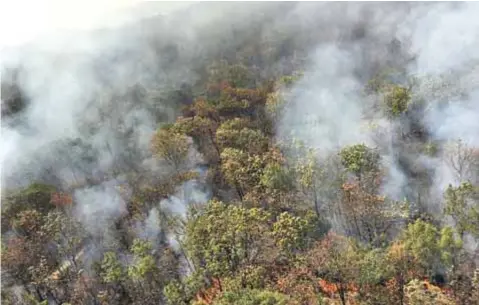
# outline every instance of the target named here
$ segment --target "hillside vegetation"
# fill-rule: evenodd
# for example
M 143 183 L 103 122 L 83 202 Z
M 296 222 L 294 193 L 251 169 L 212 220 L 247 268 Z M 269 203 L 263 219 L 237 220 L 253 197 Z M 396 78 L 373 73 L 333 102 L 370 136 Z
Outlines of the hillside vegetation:
M 442 67 L 441 58 L 424 63 L 427 50 L 412 49 L 413 39 L 398 38 L 389 31 L 400 23 L 375 18 L 390 13 L 400 19 L 415 9 L 422 14 L 434 8 L 405 4 L 278 4 L 249 6 L 245 3 L 229 8 L 239 14 L 234 18 L 211 18 L 211 22 L 190 21 L 189 25 L 177 25 L 196 9 L 179 13 L 167 20 L 145 20 L 143 25 L 130 25 L 128 46 L 82 62 L 82 56 L 55 60 L 50 76 L 47 64 L 12 66 L 2 74 L 2 130 L 7 157 L 2 160 L 2 300 L 3 304 L 182 305 L 254 305 L 387 304 L 414 305 L 479 304 L 479 156 L 478 125 L 477 64 L 473 60 L 437 71 L 422 70 L 433 62 Z M 135 26 L 146 29 L 137 40 Z M 479 10 L 473 6 L 456 11 Z

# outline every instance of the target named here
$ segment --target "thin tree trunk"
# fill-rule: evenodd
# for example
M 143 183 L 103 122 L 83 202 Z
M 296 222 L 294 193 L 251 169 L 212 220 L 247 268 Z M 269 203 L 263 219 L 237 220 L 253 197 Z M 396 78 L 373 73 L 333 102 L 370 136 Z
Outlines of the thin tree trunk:
M 339 287 L 338 292 L 340 297 L 341 303 L 342 305 L 346 305 L 345 289 L 344 288 L 342 283 L 340 283 L 338 289 Z
M 315 211 L 318 217 L 320 217 L 319 205 L 316 189 L 317 188 L 313 187 L 313 191 L 314 201 Z
M 399 303 L 400 305 L 404 305 L 404 280 L 402 276 L 400 276 L 398 280 L 398 285 Z

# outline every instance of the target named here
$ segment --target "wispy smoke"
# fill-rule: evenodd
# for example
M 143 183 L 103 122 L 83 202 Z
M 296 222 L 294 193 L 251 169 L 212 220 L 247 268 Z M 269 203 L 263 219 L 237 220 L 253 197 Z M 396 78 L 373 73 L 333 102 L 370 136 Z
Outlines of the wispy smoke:
M 119 192 L 115 187 L 117 185 L 116 181 L 108 181 L 99 186 L 76 190 L 74 194 L 74 198 L 77 203 L 76 210 L 76 214 L 80 221 L 84 223 L 85 227 L 92 235 L 99 235 L 103 233 L 107 225 L 113 222 L 126 213 L 126 203 Z
M 433 187 L 430 194 L 431 198 L 430 209 L 436 212 L 442 212 L 444 190 L 449 184 L 456 185 L 467 180 L 477 183 L 479 177 L 477 170 L 478 157 L 471 152 L 479 147 L 478 129 L 479 97 L 477 89 L 479 85 L 479 55 L 474 51 L 479 45 L 479 21 L 475 17 L 479 11 L 478 3 L 459 3 L 449 4 L 445 3 L 434 6 L 434 9 L 413 14 L 406 23 L 412 36 L 412 49 L 417 54 L 415 65 L 409 68 L 411 73 L 429 77 L 434 82 L 441 78 L 442 87 L 434 88 L 425 94 L 425 99 L 429 99 L 428 109 L 424 114 L 423 122 L 430 133 L 433 140 L 438 142 L 439 155 L 429 160 L 429 166 L 434 169 Z
M 205 204 L 211 197 L 211 191 L 205 180 L 206 176 L 206 172 L 200 167 L 198 162 L 192 162 L 185 167 L 198 173 L 197 178 L 187 181 L 176 187 L 175 192 L 168 197 L 153 205 L 153 208 L 149 211 L 148 216 L 145 220 L 136 224 L 136 229 L 137 235 L 141 238 L 149 240 L 156 244 L 161 241 L 162 233 L 166 238 L 172 247 L 178 248 L 178 243 L 177 228 L 172 228 L 166 229 L 168 220 L 172 217 L 186 222 L 188 209 L 195 206 Z M 190 155 L 196 155 L 196 157 L 190 157 L 188 161 L 198 161 L 197 157 L 198 153 L 195 149 L 191 149 Z
M 360 85 L 353 75 L 354 65 L 354 55 L 335 46 L 321 46 L 313 56 L 314 66 L 311 73 L 307 73 L 293 90 L 290 97 L 290 101 L 279 126 L 279 134 L 284 134 L 289 131 L 293 132 L 292 136 L 299 138 L 313 147 L 329 152 L 343 146 L 369 140 L 364 132 L 360 128 L 363 122 L 362 108 L 359 99 Z
M 170 16 L 155 16 L 117 28 L 65 32 L 19 48 L 2 50 L 1 65 L 4 80 L 8 68 L 18 71 L 17 83 L 27 104 L 22 111 L 2 119 L 1 156 L 2 188 L 23 186 L 35 180 L 45 180 L 64 188 L 79 188 L 74 195 L 81 208 L 77 214 L 95 232 L 100 221 L 119 217 L 124 210 L 124 201 L 106 181 L 116 182 L 120 171 L 132 172 L 145 171 L 156 177 L 164 177 L 166 170 L 149 152 L 149 140 L 159 124 L 174 121 L 181 102 L 173 93 L 184 86 L 194 86 L 205 57 L 236 59 L 237 54 L 230 51 L 253 39 L 282 51 L 249 59 L 251 64 L 261 64 L 262 58 L 277 58 L 274 64 L 259 73 L 264 77 L 292 71 L 297 63 L 306 63 L 304 77 L 286 95 L 288 104 L 278 125 L 277 135 L 280 139 L 295 137 L 318 149 L 323 160 L 345 145 L 361 143 L 377 147 L 389 172 L 381 191 L 395 199 L 407 198 L 418 202 L 416 176 L 420 170 L 431 171 L 433 181 L 442 181 L 437 189 L 427 190 L 429 196 L 441 198 L 444 187 L 453 176 L 453 170 L 445 160 L 446 144 L 461 138 L 473 147 L 479 145 L 477 135 L 479 109 L 477 88 L 478 82 L 479 6 L 475 3 L 381 3 L 324 3 L 240 4 L 212 3 L 195 7 Z M 423 81 L 412 87 L 414 100 L 426 99 L 425 105 L 396 120 L 387 119 L 376 106 L 381 97 L 365 95 L 363 89 L 368 80 L 388 67 L 398 70 L 392 81 L 406 85 L 407 76 L 416 76 Z M 182 191 L 162 203 L 184 215 L 187 201 L 203 201 L 210 195 L 191 180 L 181 187 Z M 430 141 L 438 142 L 439 156 L 427 156 L 419 147 L 419 139 L 403 143 L 400 136 L 411 127 L 411 121 L 416 121 L 426 129 Z M 162 208 L 159 202 L 143 226 L 147 236 L 155 235 L 159 227 L 157 220 Z M 286 53 L 295 48 L 294 55 L 287 59 L 281 53 Z M 439 205 L 438 201 L 431 201 L 425 205 Z M 92 188 L 99 181 L 107 184 Z M 191 195 L 179 195 L 188 189 Z M 2 91 L 2 113 L 5 105 Z M 370 128 L 371 121 L 379 127 Z
M 285 96 L 288 105 L 278 126 L 277 137 L 284 138 L 294 137 L 319 150 L 321 159 L 328 158 L 339 149 L 347 145 L 362 143 L 378 148 L 382 157 L 382 163 L 389 170 L 382 186 L 383 193 L 396 200 L 407 198 L 427 210 L 441 211 L 442 194 L 449 183 L 456 183 L 451 166 L 445 159 L 446 147 L 461 138 L 471 147 L 478 147 L 477 136 L 479 116 L 479 98 L 477 94 L 479 58 L 476 51 L 479 43 L 479 20 L 475 17 L 479 12 L 479 5 L 472 3 L 413 4 L 409 3 L 369 4 L 342 4 L 308 4 L 298 6 L 294 13 L 303 15 L 308 21 L 308 12 L 315 11 L 314 17 L 321 26 L 310 30 L 318 37 L 323 37 L 308 58 L 311 63 L 305 71 L 304 76 Z M 387 119 L 377 106 L 382 98 L 366 97 L 363 90 L 368 80 L 377 73 L 393 68 L 399 73 L 390 80 L 396 83 L 410 88 L 409 77 L 417 77 L 420 81 L 412 86 L 414 107 L 407 114 L 394 120 Z M 438 155 L 433 157 L 426 154 L 419 139 L 403 139 L 402 135 L 410 130 L 413 123 L 422 127 L 429 141 L 437 143 Z M 433 183 L 424 186 L 418 183 L 420 173 L 428 173 Z M 469 179 L 477 179 L 477 172 L 473 172 Z M 368 123 L 374 123 L 377 128 L 367 128 Z M 422 187 L 426 194 L 419 194 Z
M 191 45 L 185 50 L 178 49 L 178 44 L 187 41 L 171 32 L 173 20 L 159 14 L 152 19 L 112 28 L 67 32 L 68 36 L 56 33 L 26 45 L 2 49 L 1 66 L 2 74 L 8 76 L 12 70 L 18 74 L 8 85 L 19 87 L 23 99 L 26 104 L 22 110 L 9 116 L 3 116 L 1 146 L 2 188 L 22 187 L 39 180 L 54 184 L 65 190 L 74 189 L 75 215 L 85 226 L 90 234 L 103 240 L 113 237 L 106 229 L 126 213 L 126 200 L 118 190 L 118 186 L 130 182 L 118 176 L 120 170 L 128 174 L 140 172 L 158 177 L 165 176 L 166 170 L 152 156 L 150 150 L 151 136 L 161 123 L 174 121 L 180 104 L 170 96 L 184 84 L 193 84 L 196 76 L 189 62 L 193 53 Z M 5 99 L 7 95 L 3 85 L 9 80 L 4 77 L 2 81 L 2 114 L 7 107 Z M 154 209 L 150 214 L 150 224 L 154 216 Z M 186 23 L 182 30 L 187 30 L 190 25 Z M 154 230 L 154 226 L 148 225 L 149 231 Z
M 153 133 L 161 124 L 174 121 L 182 104 L 189 104 L 191 96 L 178 96 L 179 89 L 194 87 L 206 58 L 223 57 L 224 50 L 240 46 L 247 37 L 231 34 L 243 32 L 249 35 L 262 27 L 263 19 L 274 19 L 287 11 L 280 12 L 283 5 L 258 4 L 250 5 L 212 3 L 208 5 L 195 5 L 176 14 L 154 15 L 155 4 L 144 4 L 138 8 L 139 15 L 128 23 L 105 28 L 91 27 L 87 30 L 77 28 L 42 36 L 28 44 L 12 47 L 4 45 L 1 54 L 2 86 L 2 113 L 13 112 L 2 117 L 2 130 L 0 163 L 2 168 L 2 189 L 22 187 L 38 180 L 53 184 L 61 189 L 74 192 L 77 216 L 94 236 L 99 232 L 101 226 L 110 224 L 121 216 L 125 209 L 125 201 L 111 184 L 118 183 L 120 171 L 129 177 L 137 173 L 156 180 L 168 179 L 169 169 L 151 155 L 150 142 Z M 181 189 L 192 194 L 173 196 L 169 199 L 172 210 L 184 215 L 188 200 L 203 201 L 210 195 L 192 180 L 184 184 Z M 24 105 L 15 111 L 7 103 L 8 90 L 20 94 Z M 198 161 L 194 153 L 188 156 L 187 169 L 194 169 Z M 150 214 L 150 225 L 156 217 L 153 209 Z M 276 31 L 272 30 L 263 39 L 270 39 Z M 147 224 L 147 231 L 155 227 Z

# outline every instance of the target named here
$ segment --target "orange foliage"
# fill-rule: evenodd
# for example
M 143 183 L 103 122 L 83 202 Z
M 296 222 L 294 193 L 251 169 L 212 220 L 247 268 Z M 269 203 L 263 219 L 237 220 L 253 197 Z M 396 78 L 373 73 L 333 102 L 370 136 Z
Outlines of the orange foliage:
M 335 294 L 338 293 L 338 285 L 333 283 L 330 283 L 323 279 L 319 279 L 319 285 L 322 292 L 331 297 Z M 359 290 L 359 286 L 353 283 L 349 283 L 345 285 L 348 292 L 358 292 Z
M 397 280 L 394 278 L 390 279 L 386 282 L 386 286 L 390 291 L 395 290 L 398 285 Z
M 60 206 L 64 206 L 71 205 L 73 201 L 73 200 L 70 194 L 56 192 L 52 194 L 50 202 L 54 205 L 60 207 Z
M 222 81 L 218 83 L 213 83 L 207 84 L 207 92 L 212 95 L 214 95 L 218 94 L 222 91 L 229 87 L 231 87 L 230 86 L 229 82 L 222 80 L 224 81 Z
M 274 146 L 269 149 L 269 150 L 265 155 L 267 161 L 272 163 L 275 162 L 279 164 L 284 164 L 286 163 L 286 159 L 285 157 L 279 148 L 280 147 Z
M 296 298 L 300 300 L 302 304 L 310 304 L 314 303 L 319 288 L 313 274 L 310 269 L 304 268 L 298 268 L 291 270 L 287 271 L 286 276 L 280 277 L 277 281 L 277 286 L 282 293 L 290 295 L 294 295 Z
M 430 290 L 432 291 L 440 289 L 438 290 L 440 290 L 447 295 L 451 295 L 453 294 L 453 290 L 451 288 L 447 287 L 440 287 L 430 283 L 428 279 L 426 277 L 422 282 L 425 290 Z
M 206 100 L 199 98 L 194 103 L 191 108 L 195 115 L 200 117 L 209 118 L 217 120 L 219 119 L 216 111 L 213 107 L 208 104 Z
M 383 203 L 386 197 L 377 195 L 366 193 L 360 186 L 358 182 L 353 182 L 355 183 L 344 183 L 341 187 L 345 194 L 348 199 L 349 200 L 358 199 L 365 203 L 372 204 L 376 204 Z
M 25 210 L 27 211 L 20 212 L 18 216 L 19 216 L 18 222 L 17 223 L 19 227 L 26 231 L 29 235 L 36 232 L 39 228 L 41 215 L 38 211 L 34 210 Z
M 27 244 L 24 238 L 17 237 L 9 240 L 7 244 L 7 249 L 2 255 L 1 259 L 3 265 L 11 268 L 15 268 L 28 262 L 25 254 L 28 253 L 27 248 Z
M 201 289 L 196 295 L 196 302 L 203 304 L 212 304 L 213 300 L 221 293 L 222 289 L 221 283 L 220 279 L 216 278 L 212 278 L 212 284 L 209 288 L 205 289 Z

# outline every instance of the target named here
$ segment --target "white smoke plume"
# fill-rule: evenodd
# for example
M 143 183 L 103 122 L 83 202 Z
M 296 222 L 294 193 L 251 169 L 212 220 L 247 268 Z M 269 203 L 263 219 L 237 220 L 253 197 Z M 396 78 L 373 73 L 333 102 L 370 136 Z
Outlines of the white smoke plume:
M 54 184 L 65 190 L 72 190 L 75 203 L 75 216 L 83 223 L 89 234 L 104 244 L 113 245 L 115 237 L 108 228 L 126 213 L 126 199 L 118 190 L 119 184 L 128 187 L 129 180 L 118 177 L 118 170 L 147 173 L 161 179 L 167 171 L 150 154 L 150 140 L 159 123 L 171 122 L 175 117 L 179 106 L 169 102 L 169 94 L 184 84 L 190 84 L 197 78 L 188 63 L 193 51 L 175 50 L 175 39 L 180 43 L 189 43 L 186 38 L 176 39 L 175 34 L 180 36 L 182 31 L 193 31 L 188 23 L 174 34 L 171 30 L 175 20 L 161 14 L 167 11 L 164 3 L 159 5 L 151 4 L 138 5 L 137 11 L 129 11 L 127 21 L 120 13 L 109 10 L 108 24 L 85 18 L 79 28 L 63 19 L 64 24 L 45 26 L 42 33 L 31 33 L 32 37 L 9 37 L 2 36 L 1 64 L 2 80 L 2 129 L 0 162 L 2 173 L 2 189 L 22 187 L 39 180 Z M 8 108 L 5 102 L 7 97 L 3 85 L 12 70 L 18 72 L 12 80 L 18 85 L 27 104 L 22 111 L 10 116 L 3 115 Z M 153 225 L 147 225 L 148 234 L 158 229 Z M 181 57 L 170 67 L 179 51 Z M 168 49 L 168 44 L 173 45 L 173 49 Z M 152 20 L 144 19 L 153 15 Z
M 13 116 L 3 116 L 0 163 L 2 170 L 2 188 L 23 186 L 35 180 L 47 180 L 64 188 L 77 187 L 76 199 L 84 209 L 78 212 L 79 218 L 92 223 L 91 230 L 95 232 L 97 217 L 120 217 L 124 204 L 110 187 L 100 189 L 87 187 L 91 181 L 116 181 L 118 169 L 148 169 L 161 177 L 164 170 L 151 156 L 148 149 L 150 138 L 159 123 L 171 122 L 177 114 L 177 105 L 172 104 L 166 92 L 193 84 L 198 77 L 194 65 L 210 54 L 221 57 L 226 46 L 236 46 L 242 43 L 241 37 L 231 34 L 245 30 L 257 33 L 257 37 L 270 44 L 281 44 L 284 36 L 289 37 L 289 44 L 299 50 L 296 57 L 308 63 L 304 76 L 288 94 L 288 108 L 278 126 L 277 136 L 281 138 L 295 137 L 318 149 L 324 158 L 343 146 L 360 142 L 379 147 L 383 163 L 390 169 L 382 192 L 396 199 L 410 197 L 414 190 L 414 182 L 397 160 L 400 153 L 409 163 L 435 169 L 434 181 L 445 180 L 434 193 L 440 197 L 452 169 L 440 157 L 428 157 L 414 150 L 404 152 L 397 144 L 399 138 L 397 130 L 401 120 L 391 122 L 383 117 L 370 98 L 366 98 L 362 91 L 366 82 L 384 67 L 406 68 L 407 74 L 432 80 L 419 85 L 419 95 L 429 100 L 427 109 L 416 114 L 433 139 L 439 141 L 441 154 L 446 143 L 463 137 L 470 145 L 477 145 L 477 105 L 478 57 L 478 5 L 474 3 L 380 3 L 341 3 L 227 4 L 214 3 L 187 9 L 161 17 L 153 16 L 162 10 L 154 4 L 145 4 L 123 17 L 116 13 L 106 18 L 99 12 L 95 22 L 82 18 L 75 19 L 80 26 L 54 27 L 53 34 L 41 29 L 36 40 L 27 45 L 13 47 L 28 38 L 15 37 L 12 30 L 15 24 L 27 24 L 26 20 L 2 17 L 2 47 L 1 60 L 2 78 L 10 77 L 5 71 L 18 68 L 17 82 L 28 102 L 24 110 Z M 147 226 L 148 235 L 156 234 L 156 212 L 152 209 Z M 292 69 L 279 55 L 278 63 L 270 70 L 281 73 Z M 172 204 L 179 214 L 184 213 L 184 199 L 177 199 L 182 204 Z M 23 16 L 34 24 L 38 15 L 28 13 Z M 372 120 L 380 127 L 375 130 L 367 129 L 367 123 Z M 404 83 L 405 75 L 398 75 L 394 81 Z M 72 6 L 71 12 L 79 12 L 79 6 Z M 4 43 L 5 33 L 9 35 L 10 43 Z M 183 187 L 196 189 L 190 182 Z M 107 19 L 100 28 L 97 21 Z M 69 17 L 58 17 L 64 23 Z M 140 16 L 149 17 L 137 22 Z M 2 96 L 2 114 L 5 106 Z
M 80 221 L 84 223 L 86 228 L 94 235 L 99 235 L 103 233 L 107 225 L 121 216 L 126 213 L 126 203 L 119 192 L 115 187 L 118 183 L 115 181 L 108 181 L 99 186 L 83 189 L 76 190 L 74 194 L 74 198 L 77 203 L 76 210 L 77 208 L 76 214 Z
M 211 197 L 211 190 L 205 181 L 206 177 L 206 171 L 199 166 L 201 159 L 198 159 L 198 152 L 194 149 L 190 149 L 190 155 L 196 155 L 191 157 L 187 161 L 195 161 L 188 164 L 186 168 L 199 174 L 197 178 L 187 181 L 176 187 L 175 192 L 168 197 L 154 204 L 152 209 L 149 211 L 148 216 L 145 220 L 136 224 L 136 232 L 139 237 L 151 241 L 156 245 L 160 240 L 160 234 L 164 233 L 171 246 L 178 248 L 178 237 L 176 233 L 177 228 L 170 228 L 170 230 L 164 230 L 168 227 L 167 222 L 174 218 L 184 222 L 187 218 L 188 208 L 205 204 Z
M 37 14 L 26 14 L 13 18 L 3 15 L 2 40 L 0 62 L 2 77 L 2 129 L 0 161 L 2 173 L 2 189 L 24 187 L 35 181 L 45 181 L 67 191 L 74 191 L 77 217 L 87 226 L 91 234 L 98 234 L 103 222 L 112 222 L 121 217 L 125 207 L 125 201 L 109 183 L 119 183 L 119 173 L 147 176 L 158 180 L 167 179 L 168 171 L 160 160 L 153 158 L 150 151 L 151 136 L 158 126 L 174 120 L 182 103 L 188 104 L 187 97 L 182 100 L 174 95 L 185 86 L 193 86 L 198 78 L 197 69 L 205 57 L 221 56 L 223 49 L 241 44 L 241 37 L 231 35 L 232 32 L 250 30 L 261 23 L 270 9 L 269 18 L 279 17 L 274 10 L 282 5 L 258 4 L 247 6 L 238 4 L 214 3 L 207 5 L 189 4 L 179 5 L 176 12 L 165 13 L 166 4 L 145 3 L 121 12 L 112 9 L 129 3 L 103 4 L 95 2 L 92 7 L 50 3 L 54 11 L 36 3 L 31 10 L 38 8 Z M 15 112 L 7 102 L 12 92 L 20 95 L 25 105 Z M 264 29 L 264 39 L 272 39 L 276 26 L 269 30 Z M 181 199 L 173 208 L 183 213 L 185 201 Z M 22 28 L 17 37 L 7 29 Z M 185 185 L 185 190 L 199 187 L 192 182 Z M 20 6 L 13 5 L 11 9 L 23 12 Z M 203 194 L 203 190 L 192 190 L 193 194 Z M 191 158 L 191 165 L 196 167 L 196 159 Z M 129 184 L 128 178 L 120 184 Z M 51 24 L 39 24 L 43 21 Z
M 430 104 L 423 120 L 433 139 L 439 143 L 439 156 L 428 161 L 435 171 L 431 193 L 431 199 L 434 203 L 433 210 L 442 212 L 444 191 L 449 184 L 457 185 L 468 180 L 477 184 L 478 180 L 478 156 L 472 152 L 479 148 L 479 135 L 478 131 L 479 107 L 479 56 L 476 51 L 479 46 L 479 20 L 475 17 L 479 12 L 479 4 L 471 2 L 465 3 L 445 3 L 434 6 L 433 10 L 420 11 L 409 19 L 406 23 L 412 36 L 412 47 L 417 56 L 415 66 L 410 68 L 411 73 L 428 76 L 434 79 L 442 78 L 446 85 L 426 94 L 426 98 L 430 97 Z M 473 248 L 472 242 L 465 242 Z
M 345 145 L 369 141 L 368 136 L 359 128 L 363 123 L 362 107 L 359 101 L 360 84 L 353 76 L 355 62 L 352 54 L 333 45 L 326 45 L 319 48 L 318 52 L 313 55 L 313 64 L 311 73 L 308 72 L 292 91 L 288 105 L 284 112 L 283 120 L 279 127 L 279 133 L 284 134 L 289 131 L 293 132 L 291 136 L 299 138 L 313 147 L 327 152 L 331 152 Z
M 476 51 L 479 45 L 479 22 L 477 18 L 479 5 L 472 3 L 407 3 L 383 4 L 337 3 L 309 4 L 299 5 L 295 13 L 307 15 L 306 11 L 315 11 L 314 17 L 324 23 L 314 31 L 323 38 L 308 56 L 310 64 L 305 70 L 304 75 L 285 96 L 288 103 L 276 132 L 279 139 L 294 137 L 319 150 L 321 160 L 328 157 L 343 146 L 362 143 L 378 147 L 384 164 L 388 169 L 388 176 L 382 187 L 383 193 L 396 200 L 407 198 L 414 201 L 424 201 L 423 195 L 416 195 L 418 187 L 410 172 L 422 168 L 433 173 L 433 187 L 423 203 L 428 209 L 441 211 L 443 192 L 449 183 L 456 184 L 450 163 L 445 162 L 444 154 L 449 143 L 461 139 L 472 147 L 477 147 L 479 114 L 478 78 L 479 56 Z M 419 143 L 411 141 L 406 148 L 401 143 L 400 134 L 410 128 L 407 117 L 392 121 L 386 118 L 362 92 L 367 81 L 383 69 L 398 68 L 400 73 L 394 82 L 407 86 L 406 76 L 419 78 L 420 82 L 412 87 L 414 101 L 426 100 L 425 109 L 411 112 L 411 116 L 424 127 L 431 140 L 437 142 L 439 155 L 435 157 L 427 156 L 417 147 Z M 368 121 L 378 126 L 374 131 L 365 127 Z M 478 177 L 477 172 L 470 172 L 474 181 Z M 399 165 L 404 162 L 408 163 L 409 169 Z

